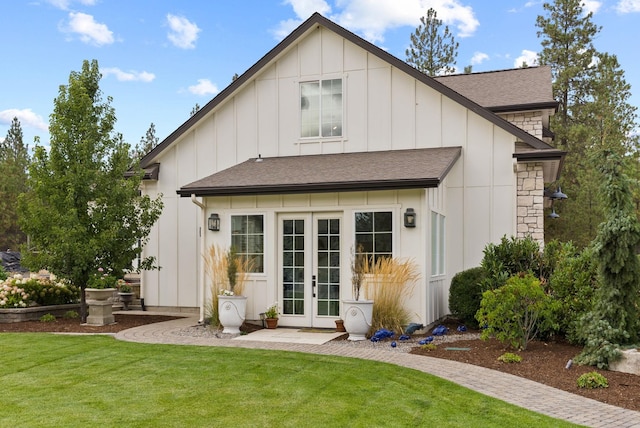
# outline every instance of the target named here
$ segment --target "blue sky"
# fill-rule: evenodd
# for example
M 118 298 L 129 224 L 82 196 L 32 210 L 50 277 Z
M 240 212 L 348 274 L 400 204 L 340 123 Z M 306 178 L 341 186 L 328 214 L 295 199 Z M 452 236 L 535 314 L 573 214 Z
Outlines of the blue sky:
M 429 7 L 433 7 L 453 32 L 459 45 L 457 68 L 473 64 L 473 72 L 517 67 L 524 59 L 531 65 L 541 47 L 535 25 L 536 17 L 544 12 L 539 0 L 190 0 L 184 1 L 154 0 L 15 0 L 3 3 L 0 37 L 4 41 L 0 71 L 0 139 L 5 137 L 14 115 L 20 119 L 26 143 L 32 146 L 35 135 L 46 145 L 49 139 L 47 127 L 59 86 L 67 83 L 70 72 L 80 70 L 84 59 L 97 59 L 103 74 L 101 88 L 105 96 L 111 96 L 118 120 L 116 128 L 131 145 L 138 143 L 152 122 L 156 125 L 157 136 L 163 139 L 184 122 L 197 102 L 201 107 L 229 84 L 234 73 L 241 74 L 271 49 L 289 32 L 316 11 L 402 59 L 409 44 L 409 36 Z M 640 33 L 640 0 L 584 0 L 585 7 L 594 12 L 594 22 L 603 28 L 595 42 L 597 50 L 616 54 L 632 88 L 631 104 L 640 107 L 640 61 L 637 44 Z

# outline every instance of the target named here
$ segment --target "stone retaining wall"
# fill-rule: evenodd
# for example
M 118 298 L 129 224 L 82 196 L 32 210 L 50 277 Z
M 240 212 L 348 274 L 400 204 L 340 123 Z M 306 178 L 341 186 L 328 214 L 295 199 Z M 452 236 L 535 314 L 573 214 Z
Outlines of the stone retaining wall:
M 63 316 L 66 312 L 75 310 L 79 312 L 80 304 L 66 304 L 62 305 L 40 306 L 23 308 L 7 309 L 0 309 L 0 323 L 6 323 L 21 322 L 31 320 L 39 320 L 42 315 L 51 314 L 58 317 Z

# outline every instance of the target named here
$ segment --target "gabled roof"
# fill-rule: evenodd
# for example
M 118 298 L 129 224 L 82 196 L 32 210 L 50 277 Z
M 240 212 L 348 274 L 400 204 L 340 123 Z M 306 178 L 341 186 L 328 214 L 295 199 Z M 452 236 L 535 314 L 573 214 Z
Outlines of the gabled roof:
M 249 81 L 259 72 L 274 61 L 299 39 L 319 25 L 333 32 L 406 73 L 421 82 L 460 104 L 514 136 L 534 149 L 538 149 L 542 158 L 549 151 L 558 152 L 541 140 L 501 118 L 492 112 L 435 79 L 430 77 L 378 47 L 324 17 L 317 12 L 310 17 L 270 51 L 210 101 L 166 138 L 157 146 L 141 159 L 141 166 L 144 168 L 155 162 L 158 155 L 184 134 L 201 119 L 214 109 Z
M 225 196 L 267 194 L 362 191 L 437 187 L 461 155 L 461 147 L 434 148 L 350 153 L 260 158 L 254 158 L 182 187 L 178 192 L 181 196 Z
M 538 109 L 556 109 L 558 104 L 553 98 L 551 66 L 540 66 L 487 72 L 441 76 L 434 77 L 437 81 L 462 94 L 482 106 L 494 112 L 503 112 Z

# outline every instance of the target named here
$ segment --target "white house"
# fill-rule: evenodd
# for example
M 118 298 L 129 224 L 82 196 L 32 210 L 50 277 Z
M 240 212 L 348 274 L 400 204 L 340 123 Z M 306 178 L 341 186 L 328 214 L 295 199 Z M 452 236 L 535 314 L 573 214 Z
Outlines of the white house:
M 548 118 L 555 110 L 548 67 L 433 78 L 424 75 L 402 61 L 316 13 L 144 157 L 141 164 L 147 171 L 143 192 L 152 196 L 162 193 L 165 207 L 144 254 L 156 257 L 162 270 L 142 273 L 142 292 L 147 308 L 204 312 L 210 293 L 201 255 L 210 245 L 235 246 L 239 253 L 252 257 L 256 263 L 247 288 L 247 319 L 254 319 L 276 300 L 282 312 L 279 325 L 332 327 L 341 315 L 341 299 L 352 298 L 350 259 L 352 249 L 360 242 L 368 253 L 415 259 L 422 275 L 408 304 L 416 322 L 428 324 L 447 313 L 449 279 L 457 272 L 479 265 L 485 245 L 507 235 L 531 235 L 543 241 L 543 185 L 557 180 L 564 154 L 549 145 Z M 208 230 L 207 221 L 211 215 L 220 219 L 219 231 Z

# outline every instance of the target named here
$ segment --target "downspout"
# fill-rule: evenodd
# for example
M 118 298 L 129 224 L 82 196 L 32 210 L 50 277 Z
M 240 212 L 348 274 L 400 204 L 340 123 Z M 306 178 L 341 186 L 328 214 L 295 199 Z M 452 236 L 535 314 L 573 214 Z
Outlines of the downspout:
M 206 292 L 205 288 L 204 271 L 204 264 L 200 260 L 200 268 L 198 274 L 198 280 L 201 292 L 200 315 L 198 323 L 200 324 L 204 324 L 205 310 L 205 300 Z M 202 224 L 200 228 L 200 255 L 205 254 L 205 238 L 204 234 L 206 229 L 206 206 L 201 202 L 197 199 L 195 194 L 191 194 L 191 201 L 202 209 Z

